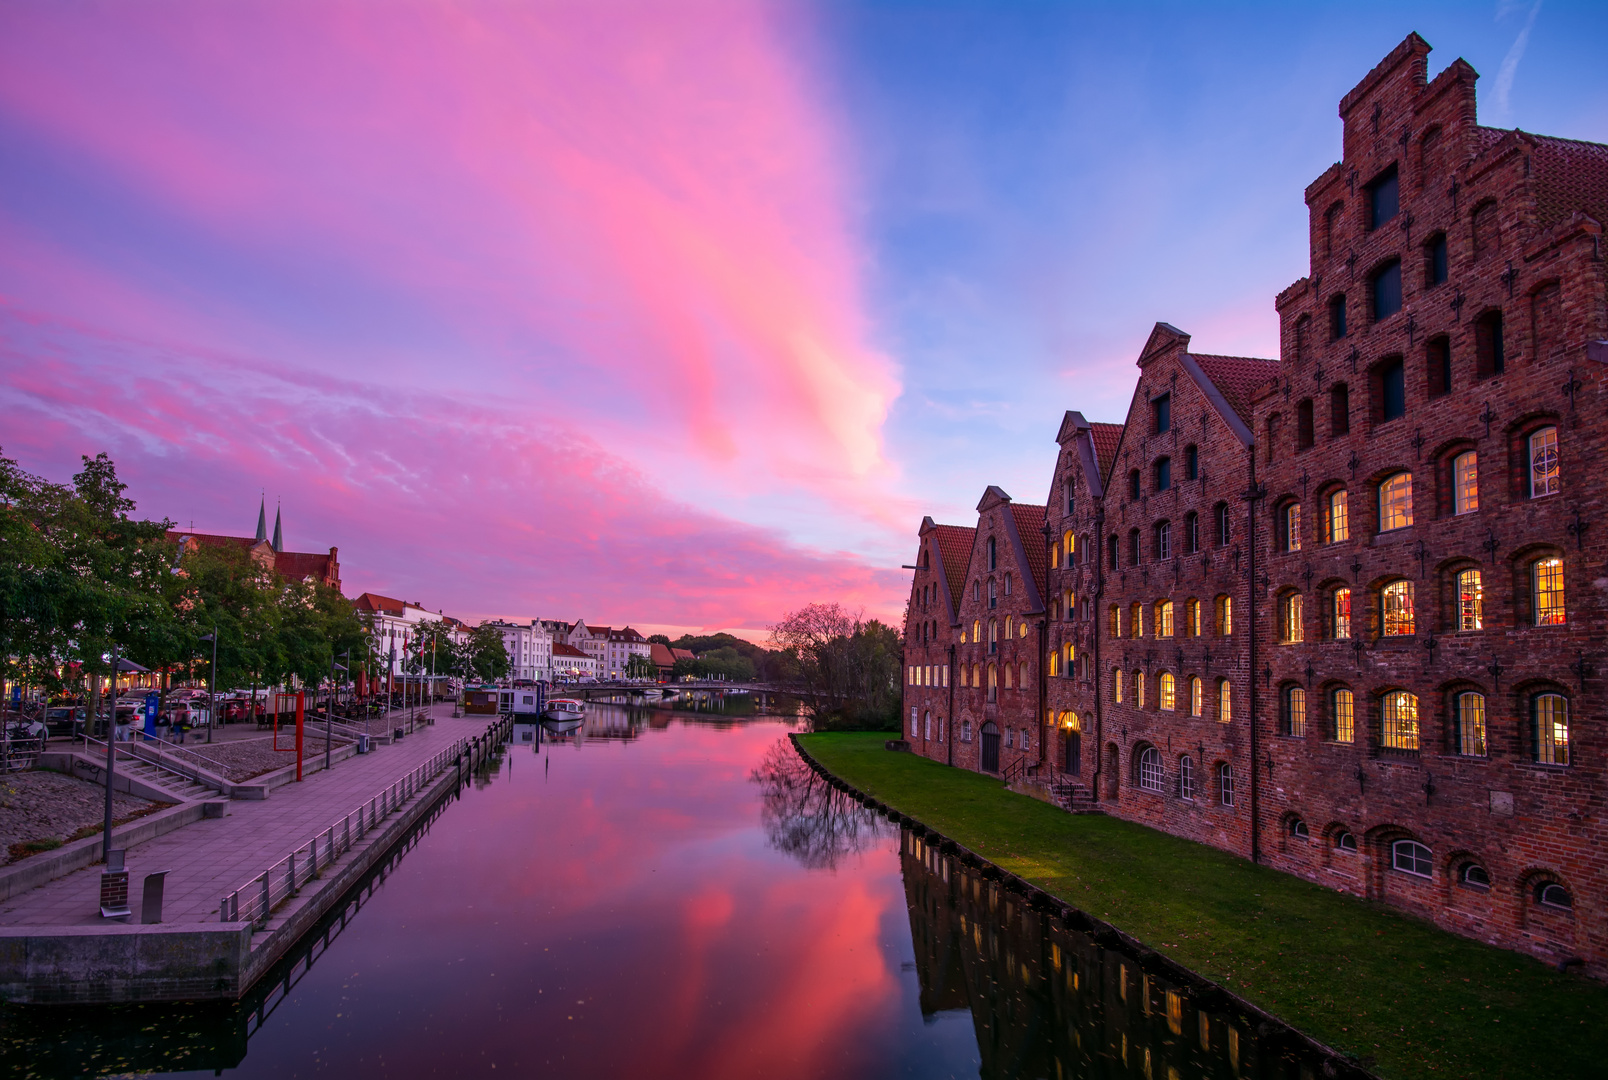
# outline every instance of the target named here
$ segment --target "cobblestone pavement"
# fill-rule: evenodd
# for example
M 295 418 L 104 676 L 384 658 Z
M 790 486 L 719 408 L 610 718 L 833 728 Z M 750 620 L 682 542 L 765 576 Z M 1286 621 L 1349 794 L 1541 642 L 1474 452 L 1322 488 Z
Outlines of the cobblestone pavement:
M 0 865 L 10 864 L 9 850 L 12 845 L 27 841 L 52 840 L 64 841 L 81 828 L 104 823 L 105 786 L 50 771 L 35 770 L 10 774 L 0 779 Z M 118 822 L 162 804 L 122 793 L 114 793 L 114 819 Z
M 199 821 L 127 850 L 131 891 L 137 891 L 145 873 L 167 869 L 164 922 L 216 922 L 221 895 L 243 884 L 418 765 L 456 740 L 481 734 L 499 719 L 486 716 L 451 719 L 451 704 L 435 706 L 436 722 L 370 754 L 350 759 L 328 772 L 317 772 L 301 783 L 276 788 L 265 801 L 230 801 L 226 817 Z M 98 926 L 99 865 L 80 870 L 0 902 L 0 925 Z
M 240 782 L 295 763 L 295 753 L 274 749 L 274 737 L 270 736 L 235 740 L 207 745 L 189 745 L 183 748 L 191 753 L 179 755 L 188 760 L 192 754 L 214 764 L 213 771 L 231 781 Z M 316 737 L 304 732 L 303 755 L 307 762 L 324 753 L 325 741 L 321 731 Z M 294 732 L 280 737 L 280 745 L 294 747 Z M 339 740 L 334 740 L 336 750 L 345 744 Z

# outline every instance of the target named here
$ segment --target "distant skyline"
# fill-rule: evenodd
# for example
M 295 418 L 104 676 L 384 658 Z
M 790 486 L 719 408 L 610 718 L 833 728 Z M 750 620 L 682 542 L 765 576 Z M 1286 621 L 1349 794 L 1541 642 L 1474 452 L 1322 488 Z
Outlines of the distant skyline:
M 1461 55 L 1478 70 L 1481 123 L 1608 143 L 1608 91 L 1596 75 L 1608 9 L 1584 3 L 1261 5 L 579 3 L 374 5 L 348 0 L 57 4 L 18 0 L 0 11 L 0 449 L 27 469 L 64 482 L 85 453 L 110 452 L 143 513 L 202 531 L 252 535 L 260 496 L 281 501 L 289 549 L 339 549 L 347 593 L 380 592 L 464 618 L 580 618 L 671 633 L 726 630 L 756 638 L 789 608 L 825 600 L 896 620 L 922 514 L 965 525 L 988 483 L 1027 503 L 1044 501 L 1061 412 L 1121 420 L 1139 348 L 1158 319 L 1180 326 L 1202 352 L 1277 356 L 1273 296 L 1308 269 L 1304 187 L 1340 156 L 1339 98 L 1411 30 L 1431 42 L 1431 76 Z

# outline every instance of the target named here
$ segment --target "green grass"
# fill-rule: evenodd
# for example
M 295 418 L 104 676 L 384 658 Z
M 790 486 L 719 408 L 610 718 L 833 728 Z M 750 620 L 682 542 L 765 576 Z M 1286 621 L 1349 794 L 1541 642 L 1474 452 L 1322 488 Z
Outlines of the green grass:
M 801 737 L 806 749 L 835 775 L 1070 903 L 1112 924 L 1331 1046 L 1363 1058 L 1384 1078 L 1568 1078 L 1608 1075 L 1608 986 L 1575 974 L 1561 975 L 1537 960 L 1461 938 L 1375 904 L 1331 891 L 1219 850 L 1103 815 L 1071 815 L 1038 800 L 1010 792 L 997 780 L 883 747 L 884 734 L 824 733 Z

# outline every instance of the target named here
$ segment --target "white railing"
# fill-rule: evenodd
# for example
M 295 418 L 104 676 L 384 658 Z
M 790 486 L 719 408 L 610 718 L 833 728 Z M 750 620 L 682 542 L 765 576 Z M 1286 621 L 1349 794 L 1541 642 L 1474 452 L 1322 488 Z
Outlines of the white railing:
M 139 754 L 134 748 L 139 742 L 113 742 L 116 760 L 137 764 L 148 765 L 185 781 L 195 783 L 215 791 L 222 791 L 219 779 L 194 766 L 187 767 L 187 763 L 173 758 L 154 750 L 146 754 Z M 106 742 L 90 736 L 85 732 L 81 737 L 85 745 L 85 757 L 93 761 L 97 758 L 104 759 Z M 90 747 L 100 748 L 92 753 Z
M 382 821 L 425 787 L 455 760 L 496 735 L 496 727 L 473 739 L 460 739 L 388 786 L 241 886 L 224 895 L 220 907 L 220 922 L 249 922 L 265 925 L 276 907 L 297 895 L 302 887 L 358 843 Z

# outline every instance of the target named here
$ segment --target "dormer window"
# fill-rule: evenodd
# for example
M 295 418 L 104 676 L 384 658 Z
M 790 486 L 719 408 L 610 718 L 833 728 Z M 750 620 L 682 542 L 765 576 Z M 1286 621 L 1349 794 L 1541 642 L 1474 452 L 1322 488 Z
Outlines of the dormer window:
M 1399 210 L 1399 188 L 1397 167 L 1393 164 L 1368 185 L 1367 189 L 1369 197 L 1369 230 L 1376 229 L 1394 218 Z
M 1170 394 L 1163 394 L 1152 401 L 1153 411 L 1154 433 L 1159 434 L 1167 433 L 1170 429 Z

